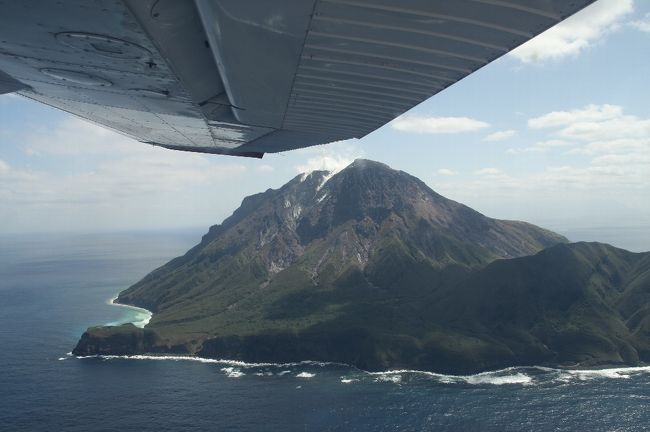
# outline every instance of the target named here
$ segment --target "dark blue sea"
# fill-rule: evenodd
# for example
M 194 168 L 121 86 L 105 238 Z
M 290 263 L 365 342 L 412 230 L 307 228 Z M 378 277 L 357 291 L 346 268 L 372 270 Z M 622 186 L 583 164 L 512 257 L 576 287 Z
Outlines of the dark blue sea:
M 154 268 L 188 249 L 200 239 L 200 232 L 81 235 L 0 236 L 0 431 L 401 431 L 650 431 L 650 368 L 571 372 L 534 367 L 510 369 L 463 377 L 404 371 L 373 374 L 342 365 L 311 363 L 276 365 L 256 365 L 175 358 L 74 358 L 68 354 L 88 325 L 146 320 L 143 312 L 109 304 L 110 299 Z

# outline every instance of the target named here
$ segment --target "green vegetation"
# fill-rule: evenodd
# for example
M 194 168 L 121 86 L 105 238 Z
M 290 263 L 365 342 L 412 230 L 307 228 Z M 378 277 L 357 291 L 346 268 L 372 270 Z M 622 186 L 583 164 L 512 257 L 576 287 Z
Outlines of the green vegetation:
M 222 224 L 211 228 L 200 244 L 121 293 L 117 301 L 151 309 L 155 314 L 144 331 L 129 327 L 90 328 L 75 349 L 75 354 L 138 352 L 170 352 L 255 361 L 327 360 L 350 363 L 366 369 L 411 368 L 463 373 L 521 364 L 633 364 L 650 359 L 650 254 L 634 254 L 602 244 L 567 244 L 561 236 L 526 223 L 494 220 L 437 194 L 416 178 L 374 162 L 359 160 L 324 183 L 324 171 L 297 177 L 281 188 L 246 198 L 239 209 Z M 134 333 L 129 350 L 124 333 Z

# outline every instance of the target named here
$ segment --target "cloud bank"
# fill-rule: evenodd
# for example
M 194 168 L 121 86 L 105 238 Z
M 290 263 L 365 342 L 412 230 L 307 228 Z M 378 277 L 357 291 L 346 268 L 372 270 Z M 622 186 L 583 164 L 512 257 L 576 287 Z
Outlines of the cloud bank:
M 511 138 L 516 135 L 516 131 L 511 129 L 509 130 L 498 131 L 487 135 L 484 139 L 484 141 L 488 141 L 490 142 L 507 140 L 507 139 Z
M 599 0 L 591 5 L 522 45 L 511 52 L 510 55 L 525 63 L 535 63 L 550 60 L 556 60 L 571 56 L 576 56 L 596 43 L 607 34 L 620 28 L 624 18 L 633 12 L 634 6 L 633 0 Z
M 489 127 L 489 123 L 466 117 L 441 117 L 408 115 L 406 116 L 400 116 L 391 122 L 391 127 L 396 130 L 404 132 L 423 134 L 452 134 L 477 131 Z

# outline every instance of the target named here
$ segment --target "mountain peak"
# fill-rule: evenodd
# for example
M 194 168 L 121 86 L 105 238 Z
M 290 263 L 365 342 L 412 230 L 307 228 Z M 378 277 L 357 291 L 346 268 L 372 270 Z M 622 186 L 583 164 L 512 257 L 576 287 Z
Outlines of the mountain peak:
M 309 184 L 311 182 L 321 183 L 318 188 L 319 189 L 330 179 L 337 176 L 345 176 L 345 172 L 369 172 L 378 172 L 382 171 L 388 173 L 396 173 L 398 172 L 387 165 L 383 163 L 367 159 L 358 158 L 342 169 L 338 170 L 331 170 L 321 169 L 302 172 L 292 179 L 287 185 L 295 183 L 305 183 Z
M 383 196 L 387 198 L 390 196 L 390 202 L 394 198 L 400 198 L 399 195 L 406 192 L 404 188 L 428 189 L 429 188 L 416 178 L 405 173 L 394 169 L 383 163 L 365 159 L 356 159 L 346 167 L 332 176 L 328 183 L 337 188 L 338 194 L 355 195 L 359 199 L 364 199 L 373 196 L 376 198 Z M 401 198 L 408 198 L 403 195 Z M 420 195 L 416 193 L 414 196 Z
M 392 171 L 396 171 L 382 162 L 374 161 L 369 159 L 357 158 L 344 169 L 358 169 L 362 170 L 367 169 L 380 169 Z
M 527 223 L 495 220 L 437 194 L 417 178 L 372 160 L 358 159 L 336 174 L 322 170 L 300 174 L 278 189 L 271 189 L 244 199 L 240 208 L 221 224 L 211 228 L 199 245 L 144 278 L 120 295 L 117 302 L 142 306 L 155 313 L 148 327 L 154 336 L 136 333 L 133 340 L 156 350 L 171 350 L 207 357 L 239 358 L 242 350 L 263 356 L 269 346 L 274 346 L 265 360 L 285 362 L 284 354 L 296 359 L 319 358 L 354 363 L 360 367 L 417 366 L 409 354 L 392 360 L 381 353 L 415 353 L 410 345 L 403 350 L 404 335 L 419 335 L 425 322 L 437 329 L 431 307 L 437 304 L 462 281 L 497 259 L 527 256 L 567 239 Z M 88 354 L 105 348 L 112 353 L 123 335 L 109 332 L 117 340 L 92 330 L 74 352 Z M 368 343 L 369 352 L 351 351 L 352 357 L 338 357 L 338 353 Z M 396 336 L 388 347 L 384 339 L 366 339 L 364 333 Z M 322 352 L 323 347 L 334 347 L 335 353 Z M 95 335 L 105 343 L 97 346 Z M 422 365 L 437 367 L 426 360 Z

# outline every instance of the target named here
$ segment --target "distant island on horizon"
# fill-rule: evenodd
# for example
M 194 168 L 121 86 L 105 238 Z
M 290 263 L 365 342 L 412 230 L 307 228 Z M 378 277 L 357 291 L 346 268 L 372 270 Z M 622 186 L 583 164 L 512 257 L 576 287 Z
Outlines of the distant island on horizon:
M 563 236 L 524 222 L 492 219 L 436 193 L 419 179 L 377 162 L 359 159 L 338 173 L 319 171 L 301 174 L 280 188 L 246 197 L 239 208 L 219 225 L 212 226 L 198 245 L 161 267 L 118 295 L 117 302 L 150 310 L 154 316 L 143 329 L 130 325 L 89 327 L 73 350 L 74 355 L 177 354 L 258 362 L 330 361 L 350 364 L 365 370 L 415 369 L 454 374 L 466 374 L 512 366 L 541 365 L 565 367 L 634 366 L 650 361 L 650 253 L 633 253 L 601 243 L 570 243 Z

